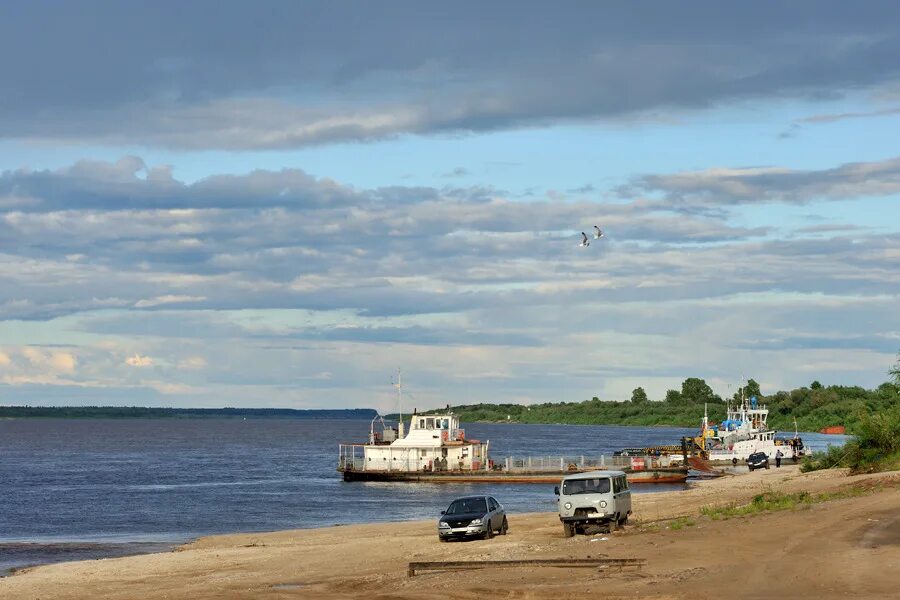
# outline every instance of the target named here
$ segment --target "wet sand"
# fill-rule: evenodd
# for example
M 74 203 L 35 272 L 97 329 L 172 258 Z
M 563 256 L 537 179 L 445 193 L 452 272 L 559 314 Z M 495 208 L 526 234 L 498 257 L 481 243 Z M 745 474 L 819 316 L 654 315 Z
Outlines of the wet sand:
M 633 519 L 626 529 L 615 534 L 565 538 L 555 513 L 510 515 L 510 534 L 485 541 L 438 543 L 434 522 L 410 522 L 206 537 L 171 552 L 132 557 L 65 563 L 32 568 L 0 580 L 0 598 L 139 598 L 143 599 L 346 598 L 602 598 L 895 598 L 900 585 L 900 472 L 849 477 L 841 470 L 802 474 L 793 466 L 697 483 L 688 491 L 635 495 Z M 409 578 L 406 572 L 409 561 L 496 560 L 593 557 L 642 558 L 648 562 L 641 571 L 616 573 L 608 569 L 515 567 L 453 572 L 429 572 Z M 808 508 L 717 521 L 698 515 L 701 506 L 747 501 L 762 491 L 834 491 L 851 487 L 871 489 L 865 495 L 814 504 Z M 484 489 L 502 499 L 502 485 Z M 685 525 L 676 517 L 689 517 Z

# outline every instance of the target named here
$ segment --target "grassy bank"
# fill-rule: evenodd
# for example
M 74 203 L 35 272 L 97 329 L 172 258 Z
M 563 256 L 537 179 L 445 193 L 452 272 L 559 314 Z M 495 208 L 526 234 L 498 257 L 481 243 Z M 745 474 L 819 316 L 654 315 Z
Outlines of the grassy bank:
M 845 498 L 857 497 L 872 493 L 872 488 L 852 487 L 839 491 L 815 494 L 804 491 L 793 493 L 787 493 L 776 491 L 769 491 L 757 495 L 747 504 L 740 504 L 731 503 L 720 506 L 708 506 L 701 508 L 700 514 L 715 520 L 752 515 L 760 513 L 807 508 L 813 504 Z
M 828 452 L 815 454 L 800 466 L 804 472 L 830 468 L 849 467 L 852 473 L 860 473 L 893 470 L 900 469 L 900 407 L 896 405 L 886 410 L 862 415 L 854 438 L 841 447 L 831 447 Z

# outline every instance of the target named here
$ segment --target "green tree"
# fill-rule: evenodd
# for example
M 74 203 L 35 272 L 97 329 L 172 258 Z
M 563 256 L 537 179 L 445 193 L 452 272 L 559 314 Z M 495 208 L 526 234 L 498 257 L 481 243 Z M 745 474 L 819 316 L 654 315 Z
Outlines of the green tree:
M 892 379 L 895 384 L 900 385 L 900 353 L 898 353 L 897 363 L 890 369 L 889 373 Z
M 748 400 L 755 395 L 759 399 L 762 396 L 759 385 L 755 380 L 751 378 L 743 388 L 741 388 L 734 394 L 733 399 L 736 401 L 740 401 L 742 397 L 741 391 L 743 391 L 743 398 Z
M 710 386 L 706 383 L 704 379 L 696 378 L 686 378 L 682 384 L 681 395 L 684 401 L 696 403 L 711 402 L 716 402 L 720 400 L 714 393 Z
M 666 391 L 665 401 L 669 403 L 680 403 L 682 400 L 682 396 L 680 392 L 676 390 L 670 389 Z
M 823 388 L 822 384 L 819 381 L 815 380 L 810 384 L 810 388 L 814 390 L 818 390 Z
M 648 397 L 645 391 L 642 387 L 638 387 L 633 390 L 631 398 L 631 402 L 636 403 L 644 403 L 648 401 Z

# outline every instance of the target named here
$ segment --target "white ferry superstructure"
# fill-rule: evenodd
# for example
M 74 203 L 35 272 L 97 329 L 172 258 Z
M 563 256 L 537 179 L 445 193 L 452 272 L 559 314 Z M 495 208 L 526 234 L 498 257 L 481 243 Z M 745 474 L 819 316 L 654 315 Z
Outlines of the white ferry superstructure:
M 728 405 L 726 419 L 720 423 L 710 424 L 705 410 L 701 428 L 702 448 L 709 460 L 715 462 L 730 462 L 734 464 L 745 461 L 754 452 L 765 452 L 773 462 L 779 449 L 785 460 L 797 460 L 808 452 L 797 432 L 791 439 L 776 439 L 776 431 L 768 427 L 767 420 L 769 409 L 764 405 L 759 405 L 754 396 L 749 402 L 743 401 L 737 406 Z

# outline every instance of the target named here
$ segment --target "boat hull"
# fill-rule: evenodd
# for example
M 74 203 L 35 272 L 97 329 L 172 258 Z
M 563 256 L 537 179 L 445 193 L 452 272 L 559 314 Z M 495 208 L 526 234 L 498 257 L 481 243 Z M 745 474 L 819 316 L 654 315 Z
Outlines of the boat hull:
M 845 428 L 843 425 L 838 425 L 836 426 L 829 426 L 821 429 L 820 433 L 824 434 L 841 435 L 847 434 Z
M 511 473 L 484 471 L 430 472 L 415 472 L 342 470 L 344 481 L 416 482 L 431 483 L 471 483 L 536 484 L 558 483 L 562 477 L 585 471 L 577 470 L 570 470 L 555 472 L 521 472 Z M 627 479 L 630 484 L 649 483 L 682 483 L 688 478 L 688 468 L 675 468 L 673 469 L 654 469 L 626 472 Z

